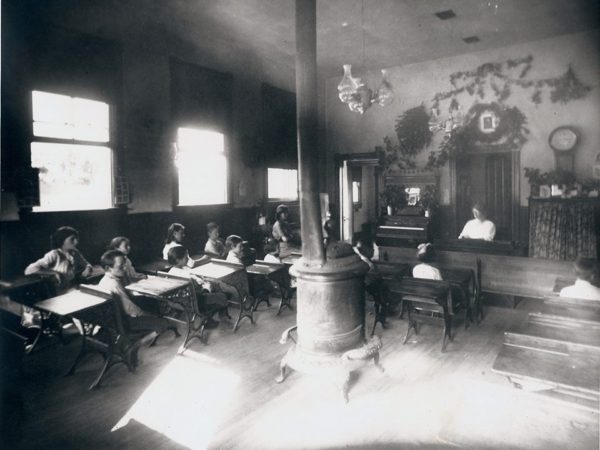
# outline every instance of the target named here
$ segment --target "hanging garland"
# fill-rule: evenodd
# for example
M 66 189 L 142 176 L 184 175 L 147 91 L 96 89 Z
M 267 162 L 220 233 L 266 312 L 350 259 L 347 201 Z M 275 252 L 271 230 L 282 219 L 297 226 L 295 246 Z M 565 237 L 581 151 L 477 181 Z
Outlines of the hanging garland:
M 477 145 L 499 143 L 511 150 L 518 150 L 526 141 L 529 130 L 526 126 L 526 116 L 516 107 L 507 107 L 498 103 L 482 104 L 476 103 L 470 109 L 465 120 L 464 126 L 445 136 L 439 146 L 439 151 L 431 151 L 425 168 L 430 170 L 444 166 L 450 157 L 476 150 Z M 480 118 L 483 113 L 495 114 L 498 118 L 498 125 L 492 132 L 482 132 L 480 124 Z
M 459 71 L 450 75 L 450 82 L 453 87 L 450 91 L 438 93 L 432 98 L 432 106 L 438 109 L 440 102 L 466 92 L 471 96 L 477 95 L 481 99 L 485 98 L 486 85 L 492 89 L 499 102 L 508 99 L 512 93 L 512 87 L 516 86 L 525 89 L 534 89 L 530 99 L 534 104 L 539 105 L 542 101 L 542 93 L 549 88 L 551 103 L 564 103 L 582 98 L 593 88 L 581 82 L 570 65 L 562 76 L 533 80 L 525 78 L 532 67 L 533 56 L 529 55 L 521 58 L 509 59 L 503 62 L 493 63 L 485 63 L 470 71 Z
M 464 121 L 465 125 L 445 135 L 437 150 L 430 153 L 425 169 L 437 168 L 446 164 L 450 156 L 473 150 L 477 144 L 501 143 L 512 150 L 520 148 L 527 140 L 526 116 L 516 107 L 508 107 L 502 103 L 512 95 L 514 87 L 532 90 L 530 101 L 537 105 L 542 104 L 544 92 L 549 92 L 549 98 L 552 103 L 565 103 L 585 97 L 592 88 L 579 80 L 571 66 L 559 77 L 536 79 L 525 78 L 532 68 L 533 56 L 529 55 L 524 57 L 507 60 L 503 62 L 491 62 L 485 63 L 472 70 L 454 72 L 449 77 L 453 89 L 435 94 L 432 99 L 432 108 L 437 110 L 442 102 L 449 100 L 450 110 L 458 110 L 459 106 L 456 96 L 464 93 L 484 99 L 488 90 L 492 90 L 498 102 L 487 104 L 475 103 L 470 109 Z M 387 137 L 383 138 L 387 173 L 394 166 L 403 169 L 417 167 L 414 159 L 416 154 L 431 143 L 432 135 L 429 129 L 429 117 L 423 105 L 406 111 L 398 118 L 395 129 L 400 144 L 396 145 Z M 497 127 L 484 133 L 480 128 L 479 119 L 481 114 L 487 110 L 491 111 L 499 120 Z

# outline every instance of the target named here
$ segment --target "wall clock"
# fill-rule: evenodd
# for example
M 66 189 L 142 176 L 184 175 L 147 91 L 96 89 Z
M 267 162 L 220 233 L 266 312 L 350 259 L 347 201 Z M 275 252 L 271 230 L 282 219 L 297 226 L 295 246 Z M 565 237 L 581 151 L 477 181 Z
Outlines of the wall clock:
M 577 145 L 579 138 L 577 131 L 573 128 L 568 126 L 560 126 L 552 131 L 549 136 L 549 144 L 555 153 L 556 169 L 560 169 L 573 172 L 574 151 Z

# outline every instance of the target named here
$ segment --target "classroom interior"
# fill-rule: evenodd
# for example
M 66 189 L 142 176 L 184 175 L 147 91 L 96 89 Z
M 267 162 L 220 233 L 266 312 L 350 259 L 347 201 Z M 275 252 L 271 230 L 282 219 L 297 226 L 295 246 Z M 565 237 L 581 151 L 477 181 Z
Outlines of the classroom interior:
M 599 3 L 594 0 L 305 0 L 129 1 L 20 0 L 1 2 L 1 77 L 0 350 L 2 356 L 0 438 L 3 448 L 73 448 L 326 449 L 347 448 L 592 449 L 600 446 L 600 301 L 572 298 L 561 301 L 557 293 L 577 279 L 573 262 L 582 257 L 597 264 L 600 253 L 600 52 Z M 47 277 L 24 276 L 27 266 L 51 250 L 50 236 L 62 225 L 79 230 L 78 249 L 94 267 L 96 276 L 71 292 L 84 292 L 102 277 L 101 258 L 114 236 L 126 236 L 131 244 L 130 261 L 150 277 L 169 269 L 162 256 L 170 224 L 185 225 L 183 244 L 198 267 L 230 268 L 247 291 L 213 327 L 203 320 L 201 331 L 179 310 L 178 333 L 165 332 L 142 341 L 133 360 L 109 368 L 91 390 L 104 363 L 100 355 L 77 356 L 102 327 L 73 314 L 50 312 L 37 304 L 57 297 Z M 218 223 L 221 238 L 240 235 L 251 259 L 240 266 L 203 258 L 209 222 Z M 265 243 L 284 203 L 296 244 L 276 263 L 265 263 Z M 431 242 L 444 281 L 420 282 L 411 276 L 419 244 Z M 458 239 L 476 204 L 495 225 L 495 240 Z M 383 300 L 364 289 L 367 267 L 350 247 L 359 241 L 373 247 Z M 24 326 L 24 309 L 44 317 L 41 327 Z M 102 355 L 116 351 L 105 341 Z M 160 313 L 168 318 L 173 299 Z M 344 65 L 351 65 L 352 76 L 344 76 Z M 66 376 L 77 357 L 77 371 Z

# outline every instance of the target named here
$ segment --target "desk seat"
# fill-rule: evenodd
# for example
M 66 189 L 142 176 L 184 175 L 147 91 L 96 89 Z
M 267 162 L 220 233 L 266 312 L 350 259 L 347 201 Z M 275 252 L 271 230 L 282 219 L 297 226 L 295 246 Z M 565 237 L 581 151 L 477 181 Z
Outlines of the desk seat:
M 505 332 L 503 346 L 493 365 L 494 371 L 507 377 L 516 387 L 530 389 L 565 400 L 595 411 L 599 410 L 600 390 L 600 303 L 587 300 L 553 297 L 547 299 L 539 309 L 530 313 L 528 322 L 514 326 Z
M 539 349 L 527 348 L 504 344 L 494 363 L 492 370 L 497 373 L 506 376 L 517 388 L 535 391 L 576 404 L 590 410 L 597 411 L 600 398 L 599 380 L 600 376 L 600 353 L 576 352 L 565 353 L 543 351 Z
M 451 287 L 449 282 L 444 281 L 408 278 L 403 278 L 402 280 L 389 282 L 387 285 L 390 296 L 395 297 L 399 300 L 407 305 L 408 317 L 408 328 L 403 343 L 406 344 L 410 335 L 411 329 L 418 335 L 418 329 L 417 320 L 423 319 L 428 320 L 426 315 L 434 316 L 439 315 L 443 319 L 444 325 L 442 344 L 441 351 L 446 351 L 447 342 L 452 339 L 452 317 L 450 313 L 451 299 L 450 291 Z M 419 315 L 415 314 L 418 311 Z
M 600 354 L 600 327 L 587 327 L 579 322 L 571 322 L 564 320 L 560 323 L 557 321 L 551 323 L 547 321 L 535 322 L 537 317 L 539 321 L 539 316 L 530 317 L 530 322 L 514 326 L 505 332 L 505 343 L 518 346 L 536 348 L 544 350 L 563 352 L 576 351 L 588 351 L 594 353 Z
M 98 375 L 89 388 L 90 390 L 98 387 L 109 369 L 116 364 L 125 364 L 130 372 L 134 372 L 137 364 L 137 351 L 142 344 L 153 342 L 158 335 L 156 331 L 148 330 L 135 331 L 130 328 L 120 301 L 113 299 L 112 295 L 93 286 L 82 286 L 78 289 L 37 303 L 35 308 L 63 317 L 70 317 L 78 319 L 84 324 L 83 329 L 82 343 L 78 354 L 67 375 L 74 375 L 77 365 L 90 350 L 100 352 L 104 358 L 104 363 Z

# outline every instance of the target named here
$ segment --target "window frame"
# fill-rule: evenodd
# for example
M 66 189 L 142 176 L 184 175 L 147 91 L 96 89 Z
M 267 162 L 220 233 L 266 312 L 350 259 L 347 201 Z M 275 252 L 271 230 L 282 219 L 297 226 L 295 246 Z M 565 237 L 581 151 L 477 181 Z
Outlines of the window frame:
M 21 210 L 34 214 L 58 214 L 91 213 L 119 209 L 115 204 L 115 175 L 118 171 L 116 153 L 115 155 L 116 135 L 116 109 L 115 105 L 105 99 L 99 99 L 98 97 L 91 96 L 83 97 L 87 93 L 70 92 L 66 89 L 56 89 L 53 87 L 37 87 L 28 89 L 28 144 L 26 152 L 29 167 L 32 167 L 32 144 L 37 143 L 58 144 L 97 147 L 99 148 L 104 147 L 108 148 L 110 152 L 110 166 L 111 170 L 110 177 L 110 206 L 103 208 L 47 210 L 36 211 L 34 207 L 20 207 Z M 99 102 L 106 104 L 108 108 L 108 140 L 104 142 L 42 136 L 36 136 L 34 133 L 34 116 L 33 95 L 34 91 Z M 42 207 L 42 196 L 40 191 L 40 205 L 36 207 Z
M 298 169 L 290 169 L 278 167 L 266 167 L 265 174 L 265 195 L 267 202 L 286 202 L 291 203 L 299 201 L 300 194 L 299 190 L 300 188 L 298 178 Z M 269 197 L 269 170 L 275 170 L 296 171 L 296 197 Z
M 230 152 L 228 135 L 225 130 L 209 126 L 204 126 L 197 123 L 185 123 L 175 127 L 171 147 L 171 157 L 170 159 L 172 171 L 172 191 L 173 209 L 184 210 L 203 208 L 225 207 L 233 205 L 233 188 L 231 152 Z M 188 204 L 180 204 L 179 187 L 179 173 L 176 161 L 178 149 L 178 133 L 180 128 L 187 128 L 202 131 L 206 131 L 218 133 L 223 136 L 223 154 L 225 158 L 227 179 L 225 188 L 226 192 L 226 201 L 223 203 L 197 204 L 190 205 Z

